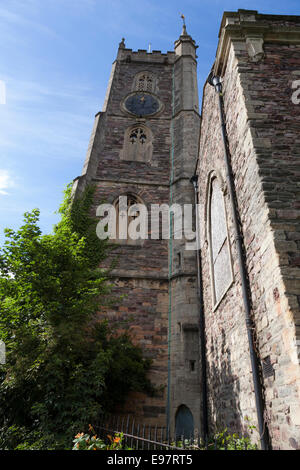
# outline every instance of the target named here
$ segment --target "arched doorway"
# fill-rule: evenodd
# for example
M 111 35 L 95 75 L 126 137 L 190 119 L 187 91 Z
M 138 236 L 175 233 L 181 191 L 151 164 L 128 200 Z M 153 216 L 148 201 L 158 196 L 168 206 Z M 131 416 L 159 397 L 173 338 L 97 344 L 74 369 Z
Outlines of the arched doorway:
M 183 436 L 187 438 L 190 438 L 194 433 L 194 421 L 193 416 L 190 410 L 187 406 L 183 405 L 182 405 L 180 406 L 179 406 L 176 413 L 175 422 L 175 428 L 176 438 Z

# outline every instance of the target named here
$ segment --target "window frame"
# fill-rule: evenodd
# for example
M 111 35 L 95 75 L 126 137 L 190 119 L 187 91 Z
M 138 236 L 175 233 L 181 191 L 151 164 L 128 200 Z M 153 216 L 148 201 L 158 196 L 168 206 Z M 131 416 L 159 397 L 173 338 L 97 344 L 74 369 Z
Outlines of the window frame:
M 112 203 L 115 209 L 116 217 L 116 239 L 111 240 L 114 244 L 125 246 L 142 246 L 146 240 L 140 238 L 136 240 L 134 240 L 128 237 L 128 228 L 130 223 L 133 218 L 132 216 L 128 216 L 128 211 L 129 207 L 131 207 L 136 204 L 141 204 L 146 206 L 145 202 L 141 198 L 139 195 L 132 192 L 124 192 L 126 193 L 121 193 L 116 197 Z M 119 197 L 126 196 L 127 198 L 127 239 L 120 239 L 119 236 Z M 134 200 L 134 204 L 128 204 L 129 199 Z
M 131 162 L 146 164 L 151 165 L 153 157 L 153 134 L 150 128 L 143 123 L 137 122 L 130 126 L 125 130 L 123 144 L 122 148 L 120 152 L 120 160 L 124 161 Z M 144 159 L 130 158 L 128 157 L 132 155 L 130 151 L 132 145 L 136 145 L 139 146 L 138 150 L 144 148 Z M 132 134 L 135 129 L 141 129 L 144 134 L 146 138 L 143 143 L 140 142 L 141 138 L 139 136 L 136 143 L 133 143 L 129 140 Z M 137 151 L 137 155 L 139 155 L 139 151 Z
M 133 83 L 132 91 L 138 92 L 137 91 L 143 92 L 154 93 L 155 95 L 157 82 L 156 77 L 153 73 L 146 70 L 145 70 L 136 74 L 134 78 Z M 150 78 L 152 83 L 151 90 L 148 90 L 148 86 L 146 86 L 146 90 L 143 86 L 143 89 L 139 88 L 139 83 L 141 79 L 144 75 L 149 77 Z
M 221 176 L 214 171 L 209 175 L 206 206 L 206 213 L 207 235 L 209 254 L 210 275 L 211 281 L 212 303 L 214 312 L 217 309 L 234 282 L 234 277 L 232 257 L 228 226 L 228 220 L 225 201 L 225 185 Z M 228 260 L 231 278 L 226 286 L 222 291 L 222 293 L 218 299 L 216 297 L 215 268 L 215 264 L 213 258 L 212 235 L 211 213 L 213 185 L 213 180 L 217 180 L 222 196 L 222 205 L 224 213 L 225 228 L 226 232 L 226 237 L 223 242 L 216 258 L 214 259 L 216 260 L 225 244 L 227 240 Z

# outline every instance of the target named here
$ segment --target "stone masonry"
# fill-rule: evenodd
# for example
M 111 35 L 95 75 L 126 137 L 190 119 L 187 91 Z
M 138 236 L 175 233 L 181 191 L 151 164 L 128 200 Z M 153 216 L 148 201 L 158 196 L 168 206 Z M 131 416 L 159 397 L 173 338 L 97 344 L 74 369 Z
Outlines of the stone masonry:
M 213 72 L 222 77 L 227 129 L 239 212 L 244 240 L 246 260 L 252 299 L 252 311 L 256 330 L 258 355 L 261 363 L 266 405 L 266 416 L 273 448 L 289 449 L 300 447 L 300 435 L 299 302 L 300 298 L 299 241 L 299 206 L 300 108 L 292 103 L 292 82 L 300 71 L 300 17 L 261 15 L 254 11 L 239 10 L 239 13 L 225 13 L 221 25 L 219 45 Z M 227 191 L 217 94 L 208 83 L 204 87 L 199 159 L 198 163 L 200 210 L 200 222 L 203 287 L 206 325 L 209 401 L 211 426 L 227 426 L 237 430 L 245 429 L 248 417 L 256 425 L 255 406 L 238 266 L 229 199 Z M 207 196 L 209 177 L 215 171 L 223 190 L 230 243 L 234 281 L 217 307 L 213 305 L 211 288 L 207 210 Z M 269 374 L 263 369 L 266 363 L 274 367 Z
M 94 212 L 101 202 L 113 203 L 121 195 L 133 195 L 146 205 L 150 214 L 150 204 L 169 204 L 172 193 L 172 203 L 193 203 L 193 192 L 189 180 L 196 163 L 199 129 L 199 117 L 196 66 L 195 43 L 184 30 L 175 46 L 175 51 L 164 54 L 159 51 L 148 52 L 141 50 L 135 52 L 125 47 L 124 40 L 120 43 L 117 58 L 113 65 L 103 111 L 97 114 L 82 175 L 75 182 L 74 191 L 80 191 L 89 181 L 97 185 Z M 125 297 L 120 306 L 105 312 L 111 321 L 129 321 L 133 340 L 143 347 L 144 356 L 153 360 L 149 378 L 157 389 L 155 396 L 150 397 L 140 393 L 130 395 L 124 408 L 118 412 L 133 413 L 140 422 L 166 426 L 168 417 L 173 428 L 176 407 L 187 403 L 195 415 L 196 422 L 200 421 L 198 334 L 196 330 L 196 347 L 187 349 L 184 344 L 191 338 L 186 329 L 185 337 L 178 333 L 178 325 L 197 324 L 197 304 L 195 255 L 184 251 L 184 240 L 172 245 L 160 236 L 158 240 L 149 239 L 132 244 L 120 244 L 112 255 L 119 260 L 112 274 L 114 280 L 116 293 Z M 162 111 L 145 119 L 129 115 L 122 104 L 127 96 L 133 92 L 136 78 L 141 72 L 152 73 L 156 94 L 163 104 Z M 147 126 L 153 137 L 152 144 L 153 154 L 151 160 L 146 162 L 126 160 L 126 149 L 124 155 L 124 137 L 128 128 L 134 124 Z M 191 359 L 196 364 L 192 371 L 188 370 Z M 178 253 L 182 254 L 180 267 L 177 262 Z M 172 348 L 168 358 L 168 346 Z
M 194 190 L 190 180 L 195 171 L 198 176 L 199 223 L 202 293 L 205 324 L 209 432 L 226 427 L 235 432 L 249 432 L 249 425 L 258 426 L 237 254 L 226 175 L 217 93 L 207 81 L 204 87 L 200 121 L 196 68 L 196 45 L 184 26 L 173 52 L 129 50 L 122 39 L 114 62 L 102 113 L 97 114 L 82 174 L 74 183 L 74 194 L 78 193 L 90 182 L 96 185 L 94 212 L 101 202 L 115 203 L 120 195 L 130 195 L 146 205 L 150 214 L 150 204 L 194 204 Z M 300 16 L 263 15 L 251 10 L 224 13 L 213 71 L 222 81 L 228 139 L 251 299 L 251 306 L 265 407 L 264 419 L 268 427 L 273 449 L 300 449 L 300 217 L 299 209 L 300 105 L 292 102 L 293 81 L 300 80 Z M 154 396 L 131 392 L 124 407 L 117 413 L 132 413 L 140 423 L 169 426 L 174 432 L 178 410 L 184 406 L 192 415 L 194 429 L 202 429 L 203 417 L 202 413 L 199 302 L 197 288 L 197 252 L 185 250 L 185 240 L 141 239 L 134 243 L 119 243 L 113 253 L 118 262 L 111 275 L 116 295 L 125 295 L 121 303 L 103 313 L 112 321 L 128 321 L 134 342 L 142 346 L 145 357 L 153 359 L 150 378 L 157 390 Z M 152 95 L 160 100 L 159 111 L 143 118 L 126 111 L 123 100 L 137 92 L 137 78 L 144 73 L 151 76 Z M 128 157 L 128 133 L 135 125 L 144 129 L 148 144 L 145 160 Z M 254 429 L 251 439 L 258 441 L 258 432 Z

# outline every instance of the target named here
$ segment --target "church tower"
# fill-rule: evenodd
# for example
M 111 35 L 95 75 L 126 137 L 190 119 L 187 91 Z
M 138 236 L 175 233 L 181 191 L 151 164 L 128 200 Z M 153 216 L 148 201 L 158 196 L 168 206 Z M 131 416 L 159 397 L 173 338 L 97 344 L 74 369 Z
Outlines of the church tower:
M 190 182 L 196 163 L 200 120 L 199 115 L 196 70 L 196 46 L 194 40 L 187 34 L 185 24 L 181 35 L 175 43 L 175 51 L 164 53 L 160 51 L 133 50 L 126 48 L 124 39 L 120 42 L 116 59 L 113 64 L 103 110 L 97 114 L 82 174 L 74 183 L 75 194 L 91 183 L 96 184 L 95 209 L 104 201 L 115 206 L 117 217 L 122 210 L 119 197 L 126 197 L 128 208 L 136 203 L 145 205 L 148 211 L 148 238 L 135 240 L 123 238 L 117 235 L 117 248 L 112 252 L 118 263 L 112 273 L 116 294 L 125 296 L 120 304 L 105 313 L 111 321 L 127 322 L 134 339 L 143 349 L 144 356 L 152 360 L 150 379 L 157 389 L 153 397 L 140 393 L 131 393 L 124 408 L 117 413 L 131 413 L 139 422 L 161 426 L 169 426 L 171 431 L 175 430 L 177 415 L 177 427 L 188 418 L 190 428 L 199 428 L 200 412 L 198 304 L 196 286 L 196 251 L 185 251 L 185 240 L 169 239 L 161 231 L 154 233 L 151 224 L 151 205 L 193 204 L 193 188 Z M 170 230 L 174 236 L 173 222 Z M 159 216 L 162 220 L 164 208 Z
M 123 38 L 113 65 L 103 110 L 97 114 L 82 174 L 74 183 L 75 194 L 92 182 L 96 187 L 94 213 L 102 202 L 114 204 L 118 221 L 125 215 L 127 223 L 112 242 L 118 243 L 112 255 L 118 259 L 112 276 L 116 294 L 124 296 L 121 303 L 104 312 L 110 321 L 128 324 L 135 342 L 142 347 L 144 356 L 153 360 L 149 377 L 156 389 L 154 396 L 131 392 L 124 407 L 115 413 L 130 413 L 142 424 L 168 427 L 172 434 L 180 435 L 199 430 L 201 434 L 227 428 L 231 432 L 248 433 L 250 420 L 252 438 L 264 448 L 283 449 L 300 448 L 300 358 L 299 183 L 299 118 L 300 16 L 263 15 L 249 9 L 223 13 L 215 64 L 204 86 L 201 119 L 199 114 L 196 66 L 196 43 L 187 32 L 185 24 L 172 52 L 137 50 L 127 49 Z M 126 238 L 136 214 L 127 211 L 137 204 L 147 207 L 146 236 L 138 239 Z M 197 198 L 197 251 L 191 248 L 192 221 L 182 237 L 181 216 L 193 208 Z M 167 213 L 168 227 L 161 230 Z M 153 218 L 153 204 L 158 210 Z M 126 201 L 126 212 L 120 201 Z M 161 227 L 152 226 L 159 220 Z

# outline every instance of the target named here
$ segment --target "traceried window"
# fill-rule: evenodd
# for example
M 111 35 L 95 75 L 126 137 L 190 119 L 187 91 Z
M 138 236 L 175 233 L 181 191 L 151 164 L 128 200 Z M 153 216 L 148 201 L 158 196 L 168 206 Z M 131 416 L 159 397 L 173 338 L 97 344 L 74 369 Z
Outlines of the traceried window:
M 143 72 L 139 74 L 138 74 L 135 79 L 135 87 L 134 87 L 136 91 L 145 91 L 150 92 L 150 93 L 155 91 L 155 80 L 154 75 L 148 72 Z
M 132 145 L 136 145 L 137 144 L 143 145 L 146 143 L 147 139 L 146 133 L 145 132 L 143 128 L 138 127 L 134 129 L 133 129 L 130 134 L 129 139 Z
M 232 283 L 233 279 L 230 251 L 227 228 L 226 219 L 224 200 L 223 194 L 217 178 L 213 177 L 210 182 L 209 201 L 208 211 L 210 255 L 211 259 L 211 267 L 213 298 L 213 303 L 215 307 L 218 304 Z
M 119 244 L 134 245 L 143 243 L 142 239 L 133 240 L 130 236 L 129 231 L 129 227 L 131 222 L 139 217 L 140 213 L 135 211 L 135 215 L 132 215 L 130 208 L 137 209 L 134 206 L 141 204 L 143 204 L 142 200 L 136 196 L 132 194 L 125 194 L 120 197 L 114 202 L 114 206 L 116 211 L 116 237 L 115 241 Z
M 151 161 L 152 157 L 152 135 L 151 130 L 141 125 L 137 125 L 126 130 L 125 134 L 123 147 L 121 151 L 120 156 L 121 160 L 133 161 L 146 163 Z

